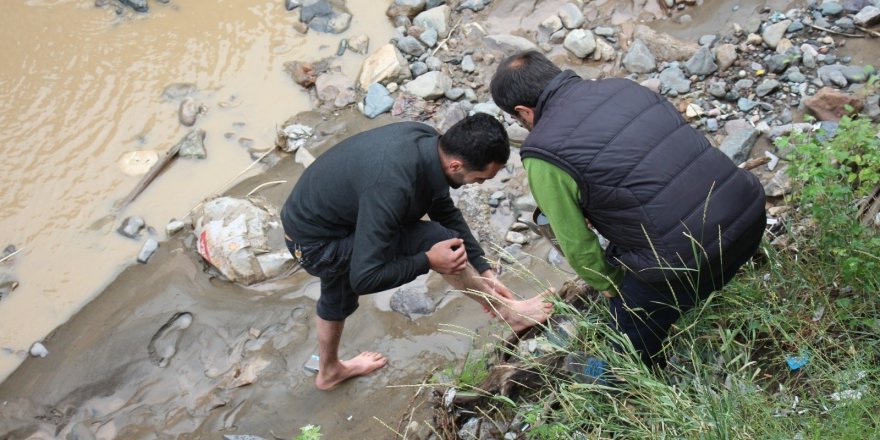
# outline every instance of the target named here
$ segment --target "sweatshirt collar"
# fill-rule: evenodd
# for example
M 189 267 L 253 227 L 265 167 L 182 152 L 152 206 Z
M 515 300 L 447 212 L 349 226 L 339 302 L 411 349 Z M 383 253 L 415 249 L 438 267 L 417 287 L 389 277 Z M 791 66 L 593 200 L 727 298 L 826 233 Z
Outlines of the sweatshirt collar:
M 449 190 L 449 184 L 443 171 L 438 149 L 439 147 L 439 135 L 427 136 L 418 140 L 418 147 L 421 161 L 424 165 L 424 169 L 428 182 L 433 194 L 446 194 Z

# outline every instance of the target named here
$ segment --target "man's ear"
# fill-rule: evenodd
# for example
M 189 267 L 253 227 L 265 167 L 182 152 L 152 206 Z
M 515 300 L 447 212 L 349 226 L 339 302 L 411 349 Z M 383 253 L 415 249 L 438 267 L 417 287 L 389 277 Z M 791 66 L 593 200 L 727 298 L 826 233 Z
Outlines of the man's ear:
M 534 119 L 534 108 L 529 107 L 522 105 L 518 105 L 514 107 L 515 112 L 516 111 L 520 118 L 531 123 Z
M 463 163 L 460 159 L 454 158 L 449 158 L 449 159 L 446 164 L 447 170 L 453 173 L 454 173 L 458 172 L 463 169 Z

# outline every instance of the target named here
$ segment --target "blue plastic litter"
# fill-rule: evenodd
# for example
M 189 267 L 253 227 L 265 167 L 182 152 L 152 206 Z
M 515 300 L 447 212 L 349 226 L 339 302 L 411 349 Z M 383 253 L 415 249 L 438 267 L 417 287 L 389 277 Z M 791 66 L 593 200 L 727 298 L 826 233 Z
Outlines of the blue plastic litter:
M 809 355 L 805 354 L 801 354 L 800 356 L 790 356 L 786 359 L 786 363 L 793 372 L 805 366 L 809 361 Z

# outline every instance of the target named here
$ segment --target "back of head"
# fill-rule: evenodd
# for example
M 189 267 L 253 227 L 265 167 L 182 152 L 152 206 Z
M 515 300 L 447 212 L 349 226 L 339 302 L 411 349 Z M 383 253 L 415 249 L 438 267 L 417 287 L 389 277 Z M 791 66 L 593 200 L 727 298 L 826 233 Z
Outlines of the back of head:
M 536 51 L 523 51 L 515 54 L 503 60 L 497 69 L 490 83 L 491 94 L 496 105 L 506 112 L 511 114 L 515 113 L 514 106 L 521 105 L 532 108 L 536 107 L 539 98 L 544 89 L 561 70 L 542 54 Z
M 502 124 L 493 116 L 483 113 L 478 113 L 473 116 L 469 116 L 456 123 L 443 134 L 440 139 L 440 147 L 444 154 L 456 157 L 462 161 L 466 168 L 473 171 L 482 171 L 492 163 L 505 164 L 509 158 L 510 148 L 508 136 Z

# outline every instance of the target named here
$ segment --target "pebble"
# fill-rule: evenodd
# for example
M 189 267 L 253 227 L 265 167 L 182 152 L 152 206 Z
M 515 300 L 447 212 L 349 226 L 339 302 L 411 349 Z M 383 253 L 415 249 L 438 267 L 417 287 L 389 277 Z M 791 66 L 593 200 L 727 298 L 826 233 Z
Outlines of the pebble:
M 48 349 L 40 342 L 36 342 L 30 347 L 29 352 L 30 356 L 37 358 L 45 358 L 49 353 Z
M 158 241 L 151 237 L 147 239 L 137 257 L 137 260 L 139 263 L 146 264 L 155 252 L 158 249 L 159 245 Z
M 136 238 L 139 234 L 141 230 L 145 227 L 145 222 L 142 217 L 134 216 L 126 218 L 117 230 L 117 232 L 126 237 L 131 238 Z

